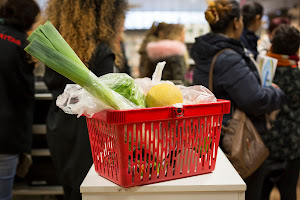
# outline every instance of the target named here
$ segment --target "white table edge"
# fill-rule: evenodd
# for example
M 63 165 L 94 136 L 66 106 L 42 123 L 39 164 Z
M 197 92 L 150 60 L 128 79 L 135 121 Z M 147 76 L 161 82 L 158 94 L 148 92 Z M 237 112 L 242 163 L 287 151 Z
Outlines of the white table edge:
M 94 166 L 93 164 L 84 180 L 80 188 L 81 193 L 102 193 L 100 194 L 109 193 L 117 193 L 121 192 L 125 193 L 129 193 L 168 192 L 210 192 L 219 191 L 227 192 L 234 191 L 245 192 L 246 188 L 246 184 L 245 183 L 235 170 L 225 155 L 220 148 L 218 150 L 217 161 L 215 170 L 211 173 L 195 176 L 173 180 L 156 183 L 147 185 L 139 186 L 128 188 L 124 188 L 100 176 L 95 172 Z M 234 183 L 226 183 L 218 185 L 211 184 L 211 179 L 216 179 L 216 181 L 219 181 L 216 176 L 223 172 L 221 171 L 226 171 L 227 173 L 223 175 L 228 178 L 230 182 L 234 181 Z M 200 185 L 196 183 L 201 181 L 203 183 Z M 205 181 L 207 177 L 207 183 Z

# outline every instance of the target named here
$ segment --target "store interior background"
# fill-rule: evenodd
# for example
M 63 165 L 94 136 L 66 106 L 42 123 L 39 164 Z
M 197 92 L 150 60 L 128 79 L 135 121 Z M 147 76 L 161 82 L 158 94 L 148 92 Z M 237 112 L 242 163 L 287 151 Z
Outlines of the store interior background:
M 132 76 L 137 77 L 138 73 L 139 57 L 138 50 L 145 34 L 148 28 L 150 28 L 153 22 L 154 21 L 170 23 L 180 23 L 184 25 L 186 30 L 185 41 L 188 47 L 195 42 L 195 38 L 210 31 L 209 26 L 204 17 L 204 11 L 206 10 L 207 6 L 206 0 L 153 0 L 149 1 L 145 0 L 129 0 L 130 8 L 127 14 L 125 22 L 125 28 L 124 39 L 127 57 L 129 66 L 131 66 Z M 278 16 L 292 16 L 292 22 L 295 26 L 300 27 L 300 5 L 299 0 L 261 0 L 259 1 L 264 7 L 263 25 L 258 34 L 260 35 L 265 33 L 269 23 L 269 19 Z M 240 4 L 244 4 L 248 0 L 240 0 Z M 189 64 L 193 64 L 192 59 Z
M 184 25 L 186 33 L 185 36 L 185 41 L 188 47 L 196 40 L 194 38 L 209 32 L 209 26 L 204 17 L 204 12 L 207 7 L 206 0 L 132 0 L 128 0 L 129 4 L 129 9 L 126 16 L 125 23 L 124 40 L 126 56 L 128 60 L 128 64 L 131 68 L 131 74 L 134 78 L 139 76 L 138 70 L 140 55 L 139 57 L 138 50 L 146 32 L 151 26 L 154 21 L 170 23 L 179 23 Z M 265 33 L 269 23 L 269 19 L 278 16 L 292 17 L 292 24 L 300 28 L 300 4 L 299 0 L 258 0 L 264 7 L 263 25 L 258 34 L 260 35 Z M 37 0 L 43 10 L 46 5 L 47 0 Z M 252 0 L 238 0 L 241 5 Z M 192 59 L 189 64 L 193 64 Z
M 143 40 L 145 34 L 154 21 L 172 23 L 179 23 L 184 25 L 186 33 L 185 40 L 187 47 L 190 47 L 198 36 L 202 35 L 210 31 L 209 27 L 206 21 L 205 22 L 204 12 L 207 7 L 206 0 L 129 0 L 129 9 L 126 16 L 125 24 L 124 39 L 125 51 L 128 63 L 131 69 L 131 75 L 135 78 L 139 76 L 138 70 L 140 55 L 139 57 L 138 50 Z M 258 0 L 264 7 L 263 25 L 258 34 L 259 35 L 265 34 L 268 26 L 269 20 L 277 16 L 283 16 L 290 17 L 292 24 L 300 29 L 300 0 Z M 35 191 L 33 187 L 30 186 L 16 190 L 14 200 L 21 200 L 30 199 L 34 200 L 47 199 L 56 199 L 57 194 L 61 195 L 62 191 L 61 187 L 51 186 L 45 188 L 41 194 L 37 193 L 30 193 L 30 189 Z M 35 74 L 38 77 L 37 80 L 41 80 L 44 72 L 42 65 L 36 69 Z M 278 191 L 274 189 L 271 195 L 271 200 L 278 200 L 280 199 Z M 36 0 L 44 11 L 44 9 L 48 0 Z M 300 200 L 300 181 L 299 179 L 298 188 L 298 200 Z M 241 5 L 247 2 L 247 0 L 239 0 Z M 190 64 L 193 65 L 193 60 L 190 58 Z M 34 170 L 45 170 L 38 167 Z M 46 102 L 41 105 L 48 105 L 48 103 Z M 41 99 L 43 101 L 43 95 Z

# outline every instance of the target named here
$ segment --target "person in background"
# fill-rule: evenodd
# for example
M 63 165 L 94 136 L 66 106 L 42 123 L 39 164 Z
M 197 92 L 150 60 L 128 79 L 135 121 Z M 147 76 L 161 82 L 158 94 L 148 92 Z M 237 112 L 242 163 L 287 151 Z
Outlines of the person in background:
M 257 54 L 258 56 L 257 46 L 257 42 L 259 38 L 256 36 L 255 32 L 258 31 L 262 24 L 263 9 L 262 5 L 256 2 L 250 2 L 245 4 L 242 8 L 243 20 L 244 24 L 244 28 L 241 36 L 240 39 L 244 46 L 249 50 L 250 50 L 256 60 Z
M 262 35 L 260 39 L 258 40 L 258 44 L 257 49 L 259 54 L 264 55 L 266 55 L 267 51 L 269 51 L 271 46 L 271 43 L 273 32 L 280 24 L 290 24 L 290 20 L 288 18 L 282 17 L 277 17 L 273 19 L 272 19 L 269 25 L 267 32 L 267 34 Z
M 124 23 L 125 14 L 127 7 L 127 1 L 123 0 L 92 0 L 88 1 L 84 0 L 50 0 L 46 9 L 45 19 L 50 20 L 88 68 L 96 75 L 100 76 L 114 71 L 114 66 L 119 66 L 122 61 L 122 54 L 118 39 Z M 77 116 L 64 113 L 55 103 L 58 96 L 63 93 L 66 84 L 71 84 L 71 81 L 47 67 L 44 77 L 44 80 L 53 97 L 53 101 L 50 106 L 47 118 L 47 135 L 48 143 L 53 163 L 57 170 L 58 177 L 63 187 L 65 200 L 78 200 L 82 198 L 80 192 L 80 185 L 88 172 L 93 163 L 89 138 L 86 121 L 85 117 L 76 118 Z
M 120 34 L 119 38 L 117 39 L 119 42 L 119 47 L 117 47 L 121 49 L 122 63 L 121 61 L 117 67 L 116 65 L 115 72 L 120 73 L 125 73 L 129 75 L 130 77 L 131 75 L 131 66 L 128 65 L 128 60 L 126 56 L 126 51 L 124 39 L 124 34 Z M 124 29 L 120 29 L 122 30 L 120 32 L 124 33 Z
M 119 72 L 120 73 L 125 73 L 129 75 L 130 77 L 131 75 L 131 66 L 129 66 L 127 57 L 126 56 L 126 51 L 125 44 L 123 40 L 123 38 L 120 43 L 120 47 L 122 51 L 123 61 L 122 67 L 120 67 Z
M 258 132 L 262 135 L 267 133 L 265 114 L 277 109 L 282 105 L 285 97 L 282 91 L 272 86 L 262 88 L 260 79 L 255 65 L 251 60 L 249 56 L 245 51 L 243 46 L 239 39 L 243 30 L 243 16 L 241 16 L 239 5 L 236 1 L 224 0 L 217 0 L 215 1 L 210 1 L 207 9 L 205 12 L 205 17 L 211 28 L 212 32 L 197 38 L 191 49 L 191 56 L 195 62 L 195 68 L 193 78 L 193 84 L 208 87 L 209 83 L 209 73 L 213 57 L 222 50 L 225 49 L 217 58 L 214 65 L 213 76 L 213 92 L 218 99 L 226 99 L 231 101 L 232 108 L 237 108 L 245 112 L 247 116 L 251 119 Z M 260 167 L 255 173 L 243 180 L 247 183 L 246 200 L 256 200 L 260 198 L 263 182 L 263 178 Z M 232 112 L 224 115 L 223 124 L 226 124 L 231 117 Z M 219 147 L 223 148 L 221 142 Z
M 265 168 L 266 174 L 263 190 L 263 196 L 260 200 L 269 200 L 269 198 L 272 188 L 276 185 L 280 192 L 281 200 L 297 200 L 296 189 L 299 175 L 300 165 L 300 131 L 299 127 L 300 121 L 300 71 L 298 67 L 299 58 L 298 56 L 300 44 L 300 32 L 292 26 L 286 24 L 282 24 L 277 27 L 273 33 L 272 46 L 267 55 L 278 60 L 275 76 L 273 80 L 286 94 L 286 102 L 281 108 L 277 116 L 269 133 L 263 136 L 270 153 L 270 155 L 266 162 L 267 164 Z
M 188 53 L 187 49 L 184 43 L 185 33 L 184 26 L 180 24 L 168 24 L 163 22 L 161 23 L 154 23 L 148 32 L 140 49 L 139 52 L 141 56 L 140 65 L 140 77 L 151 77 L 155 70 L 156 64 L 162 61 L 167 61 L 163 71 L 162 78 L 164 80 L 181 80 L 184 84 L 185 80 L 184 76 L 188 66 L 187 59 Z
M 0 200 L 7 200 L 12 199 L 12 191 L 19 155 L 24 153 L 31 154 L 33 116 L 34 104 L 34 65 L 33 61 L 30 57 L 23 49 L 28 44 L 26 38 L 29 36 L 25 33 L 30 30 L 40 12 L 40 8 L 34 0 L 21 1 L 19 0 L 8 0 L 0 4 L 0 90 L 1 98 L 0 111 L 0 124 L 1 128 L 0 135 Z
M 122 33 L 118 35 L 117 40 L 118 44 L 119 44 L 118 48 L 121 49 L 121 53 L 120 58 L 121 62 L 119 62 L 116 66 L 114 71 L 118 73 L 125 73 L 131 76 L 131 68 L 128 64 L 128 61 L 126 55 L 124 39 L 124 26 L 122 26 L 118 28 L 121 28 L 116 32 Z M 121 23 L 124 24 L 124 23 L 125 22 Z

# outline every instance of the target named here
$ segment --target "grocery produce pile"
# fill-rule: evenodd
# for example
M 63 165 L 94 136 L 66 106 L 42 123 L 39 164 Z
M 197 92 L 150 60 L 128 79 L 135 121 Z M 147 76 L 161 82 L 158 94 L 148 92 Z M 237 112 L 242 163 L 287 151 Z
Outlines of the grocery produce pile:
M 160 81 L 164 63 L 159 63 L 152 78 L 134 79 L 127 74 L 119 73 L 112 73 L 99 77 L 88 69 L 69 45 L 55 28 L 49 20 L 45 24 L 38 26 L 28 38 L 29 44 L 24 50 L 38 59 L 52 69 L 75 83 L 74 85 L 67 85 L 63 94 L 59 96 L 56 102 L 59 107 L 69 114 L 76 114 L 80 116 L 83 114 L 90 118 L 95 113 L 105 109 L 114 109 L 118 110 L 133 109 L 151 107 L 155 107 L 170 106 L 178 104 L 193 104 L 209 102 L 216 102 L 215 96 L 206 88 L 202 86 L 193 86 L 189 87 L 179 86 L 175 86 L 171 81 Z M 205 144 L 192 150 L 198 152 L 207 151 L 211 143 L 211 137 L 203 138 Z M 153 169 L 158 168 L 158 174 L 160 168 L 163 169 L 169 165 L 168 163 L 160 163 L 156 164 L 156 157 Z M 142 176 L 145 168 L 148 169 L 148 166 L 143 166 L 137 165 L 137 172 L 141 171 Z M 81 100 L 76 102 L 76 106 L 72 105 L 72 98 Z M 152 166 L 150 166 L 149 170 L 152 170 Z M 167 157 L 173 155 L 167 154 Z M 178 154 L 181 154 L 179 149 Z
M 148 93 L 143 92 L 133 78 L 125 74 L 118 73 L 105 75 L 99 78 L 87 68 L 77 55 L 56 29 L 49 20 L 43 25 L 38 26 L 28 38 L 29 44 L 24 50 L 41 61 L 47 66 L 79 85 L 87 91 L 93 96 L 101 101 L 111 108 L 119 110 L 150 107 L 170 106 L 177 103 L 183 103 L 183 97 L 181 91 L 175 85 L 170 82 L 158 82 Z M 158 79 L 160 81 L 161 74 Z

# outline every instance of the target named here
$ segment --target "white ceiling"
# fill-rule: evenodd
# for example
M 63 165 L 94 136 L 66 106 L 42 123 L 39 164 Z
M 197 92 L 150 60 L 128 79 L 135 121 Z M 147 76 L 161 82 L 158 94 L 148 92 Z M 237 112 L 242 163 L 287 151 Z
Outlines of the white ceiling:
M 205 11 L 207 7 L 207 5 L 206 0 L 128 0 L 129 3 L 131 7 L 130 10 L 133 11 Z M 296 4 L 299 4 L 300 2 L 299 0 L 255 0 L 261 3 L 264 7 L 265 11 L 265 14 L 278 10 L 282 8 L 288 8 L 292 7 Z M 246 2 L 247 0 L 241 0 L 241 2 Z
M 205 11 L 207 7 L 207 3 L 205 2 L 208 0 L 128 0 L 128 1 L 130 5 L 130 10 L 133 11 Z M 261 3 L 264 7 L 265 11 L 265 14 L 268 14 L 269 12 L 273 12 L 282 8 L 290 8 L 294 6 L 295 4 L 299 4 L 300 0 L 255 0 Z M 37 0 L 41 6 L 44 6 L 46 1 L 48 0 Z M 236 0 L 239 2 L 243 2 L 252 1 L 254 0 Z
M 129 3 L 132 8 L 129 10 L 136 11 L 203 11 L 207 8 L 206 0 L 128 0 Z

